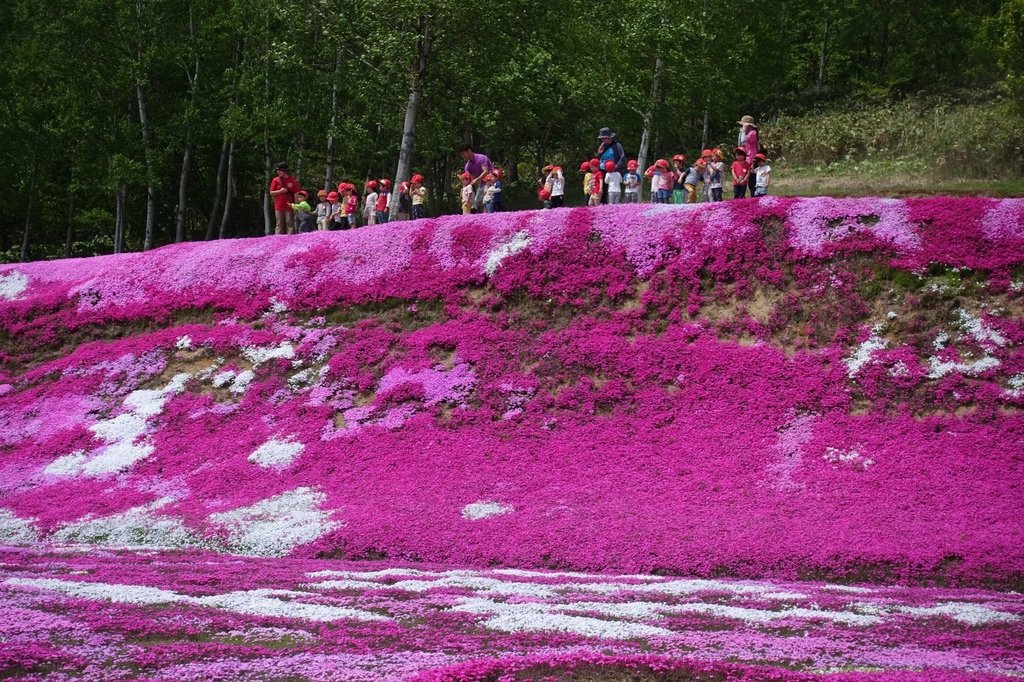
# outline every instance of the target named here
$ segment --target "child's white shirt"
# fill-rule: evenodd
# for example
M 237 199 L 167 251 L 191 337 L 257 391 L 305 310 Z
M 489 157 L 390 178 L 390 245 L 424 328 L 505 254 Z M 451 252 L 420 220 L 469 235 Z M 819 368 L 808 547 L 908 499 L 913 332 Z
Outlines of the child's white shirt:
M 658 191 L 661 187 L 661 175 L 660 171 L 655 171 L 651 177 L 650 180 L 651 185 L 650 190 L 653 193 Z
M 627 172 L 623 179 L 626 194 L 631 194 L 638 193 L 640 181 L 639 175 L 634 172 Z
M 472 204 L 475 192 L 475 190 L 472 184 L 467 184 L 462 187 L 461 192 L 461 200 L 463 204 Z
M 611 172 L 606 172 L 604 177 L 608 187 L 608 192 L 621 193 L 622 175 L 617 171 L 613 171 Z
M 367 214 L 374 212 L 376 203 L 378 197 L 378 193 L 372 191 L 367 193 L 365 197 L 364 209 L 364 213 Z
M 755 187 L 767 187 L 769 183 L 771 170 L 771 166 L 766 164 L 754 169 L 756 177 L 756 183 Z
M 709 164 L 710 186 L 711 189 L 722 188 L 723 184 L 724 167 L 724 162 L 718 161 L 714 161 Z
M 493 185 L 486 185 L 484 191 L 483 200 L 484 198 L 484 203 L 489 203 L 493 201 L 494 195 L 498 192 L 497 188 Z
M 550 185 L 550 191 L 552 197 L 564 195 L 564 188 L 565 182 L 564 177 L 560 172 L 558 173 L 553 172 L 548 175 L 545 185 Z

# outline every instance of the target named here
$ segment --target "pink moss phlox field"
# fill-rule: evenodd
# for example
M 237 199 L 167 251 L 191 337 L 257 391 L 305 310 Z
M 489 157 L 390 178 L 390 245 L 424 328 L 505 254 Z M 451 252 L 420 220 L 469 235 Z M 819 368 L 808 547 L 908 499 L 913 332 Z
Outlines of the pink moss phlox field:
M 60 551 L 13 549 L 0 550 L 0 593 L 6 617 L 0 623 L 0 674 L 45 680 L 304 680 L 454 682 L 527 679 L 560 681 L 567 674 L 612 670 L 644 680 L 675 672 L 709 680 L 971 680 L 1001 679 L 1023 672 L 1024 601 L 1019 594 L 957 589 L 851 586 L 824 583 L 679 579 L 647 575 L 592 574 L 503 569 L 456 569 L 424 563 L 327 561 L 296 558 L 265 559 L 196 552 L 81 551 L 65 548 Z
M 1024 201 L 982 199 L 768 199 L 690 207 L 640 205 L 438 218 L 335 233 L 175 245 L 144 254 L 0 266 L 0 537 L 7 544 L 81 543 L 109 547 L 190 548 L 245 555 L 450 563 L 455 565 L 794 579 L 804 578 L 1019 587 L 1024 569 L 1024 526 L 1019 513 L 1024 467 L 1024 322 Z

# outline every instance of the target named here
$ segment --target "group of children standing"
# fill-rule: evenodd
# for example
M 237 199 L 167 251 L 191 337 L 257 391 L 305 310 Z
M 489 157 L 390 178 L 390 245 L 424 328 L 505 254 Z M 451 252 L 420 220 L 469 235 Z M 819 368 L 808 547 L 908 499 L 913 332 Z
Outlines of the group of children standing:
M 296 202 L 289 205 L 295 214 L 297 232 L 304 232 L 351 229 L 363 225 L 385 224 L 390 221 L 392 182 L 385 178 L 367 181 L 364 187 L 365 194 L 361 199 L 355 184 L 346 182 L 339 183 L 336 191 L 321 190 L 317 192 L 318 201 L 313 209 L 308 202 L 308 194 L 304 189 L 295 194 Z M 424 206 L 427 194 L 422 174 L 415 174 L 408 182 L 404 182 L 399 186 L 397 220 L 424 218 Z
M 491 171 L 485 172 L 481 179 L 484 187 L 483 196 L 483 206 L 486 213 L 493 213 L 503 210 L 503 196 L 502 183 L 504 176 L 503 168 L 493 167 Z M 460 192 L 462 214 L 467 215 L 474 212 L 474 202 L 477 190 L 473 185 L 474 177 L 470 172 L 466 171 L 458 176 L 462 184 Z
M 644 175 L 650 181 L 650 203 L 675 203 L 722 202 L 726 171 L 723 152 L 718 148 L 703 150 L 700 158 L 688 166 L 684 154 L 674 155 L 671 162 L 661 158 L 645 170 Z M 619 173 L 613 161 L 605 162 L 603 171 L 597 158 L 581 163 L 582 190 L 588 205 L 628 203 L 639 203 L 642 183 L 636 160 L 627 161 L 625 174 Z M 749 190 L 751 197 L 767 195 L 772 169 L 765 155 L 758 152 L 750 163 L 747 159 L 747 152 L 743 147 L 736 147 L 734 160 L 730 167 L 734 199 L 744 198 Z M 563 205 L 564 174 L 560 166 L 544 166 L 538 196 L 546 209 Z
M 722 202 L 726 171 L 724 155 L 719 148 L 703 150 L 700 157 L 692 165 L 687 165 L 685 155 L 679 154 L 673 156 L 671 168 L 667 160 L 660 159 L 645 171 L 645 175 L 650 181 L 652 203 L 679 203 Z M 752 161 L 747 159 L 747 150 L 737 146 L 734 159 L 730 167 L 734 199 L 745 198 L 749 187 L 750 197 L 767 195 L 770 180 L 771 168 L 765 155 L 757 152 Z

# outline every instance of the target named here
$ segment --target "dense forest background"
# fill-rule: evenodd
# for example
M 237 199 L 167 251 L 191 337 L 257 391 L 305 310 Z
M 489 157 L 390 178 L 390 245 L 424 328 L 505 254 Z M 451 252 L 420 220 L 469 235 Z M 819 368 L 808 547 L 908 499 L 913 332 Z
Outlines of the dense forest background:
M 574 0 L 385 0 L 271 0 L 263 3 L 228 0 L 11 0 L 0 7 L 1 156 L 9 179 L 0 198 L 0 261 L 86 255 L 147 248 L 176 241 L 259 235 L 270 227 L 266 189 L 274 162 L 287 161 L 305 187 L 395 175 L 404 148 L 403 168 L 425 173 L 433 213 L 453 207 L 458 144 L 471 142 L 509 170 L 509 191 L 527 196 L 543 161 L 575 164 L 592 154 L 599 126 L 612 126 L 631 155 L 645 158 L 735 141 L 737 117 L 748 113 L 765 122 L 763 140 L 775 157 L 822 164 L 892 148 L 910 149 L 928 162 L 927 173 L 969 167 L 980 176 L 1022 174 L 1024 110 L 1024 0 L 859 0 L 762 0 L 758 3 Z

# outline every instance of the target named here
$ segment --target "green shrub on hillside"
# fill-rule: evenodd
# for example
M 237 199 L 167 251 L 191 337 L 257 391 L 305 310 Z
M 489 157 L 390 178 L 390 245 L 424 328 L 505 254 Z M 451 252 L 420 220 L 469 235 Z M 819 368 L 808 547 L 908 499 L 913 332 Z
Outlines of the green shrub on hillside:
M 872 162 L 910 162 L 908 166 L 948 177 L 976 177 L 1006 179 L 1024 174 L 1024 118 L 1003 98 L 993 95 L 988 100 L 960 103 L 937 98 L 917 97 L 894 103 L 835 108 L 797 117 L 782 115 L 763 125 L 762 139 L 775 160 L 791 166 L 810 166 Z

